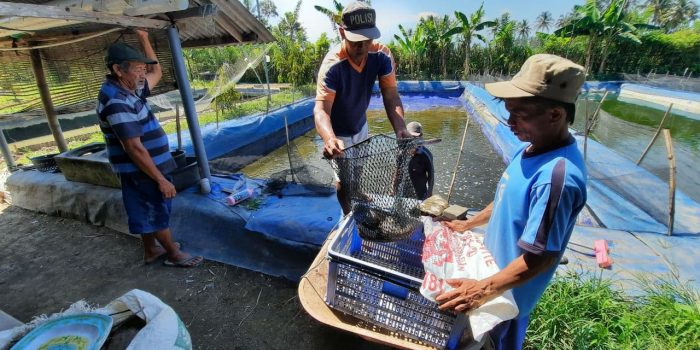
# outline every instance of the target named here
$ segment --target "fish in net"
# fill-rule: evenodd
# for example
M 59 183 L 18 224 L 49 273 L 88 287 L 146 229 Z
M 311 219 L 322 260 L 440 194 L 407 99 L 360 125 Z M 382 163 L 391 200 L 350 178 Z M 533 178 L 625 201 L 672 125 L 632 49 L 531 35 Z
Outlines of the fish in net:
M 356 222 L 359 234 L 363 239 L 388 242 L 404 239 L 411 235 L 420 223 L 420 201 L 417 197 L 409 176 L 408 164 L 419 142 L 418 138 L 398 139 L 385 135 L 377 135 L 343 150 L 344 155 L 330 161 L 340 180 L 341 185 L 350 198 L 353 218 Z

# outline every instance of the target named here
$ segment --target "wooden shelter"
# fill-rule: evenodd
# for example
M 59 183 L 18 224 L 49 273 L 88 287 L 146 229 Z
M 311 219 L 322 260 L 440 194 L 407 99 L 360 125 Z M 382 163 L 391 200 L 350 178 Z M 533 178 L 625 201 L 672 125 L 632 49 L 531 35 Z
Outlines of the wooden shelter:
M 11 0 L 0 2 L 0 146 L 9 168 L 13 163 L 2 129 L 31 125 L 47 121 L 60 152 L 67 149 L 58 120 L 62 116 L 69 118 L 78 112 L 94 110 L 97 93 L 107 71 L 104 58 L 107 47 L 117 41 L 138 43 L 129 28 L 145 28 L 150 32 L 151 41 L 164 73 L 162 82 L 152 93 L 161 93 L 179 88 L 198 159 L 206 159 L 184 61 L 182 49 L 248 43 L 265 43 L 275 40 L 270 32 L 237 0 Z M 203 176 L 209 178 L 208 162 L 200 161 Z

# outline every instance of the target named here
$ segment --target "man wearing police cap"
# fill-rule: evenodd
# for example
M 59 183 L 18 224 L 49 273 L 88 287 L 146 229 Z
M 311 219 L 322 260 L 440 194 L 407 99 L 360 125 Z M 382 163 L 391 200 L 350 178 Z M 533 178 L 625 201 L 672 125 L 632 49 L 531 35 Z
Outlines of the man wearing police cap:
M 314 115 L 316 128 L 324 143 L 324 155 L 332 158 L 342 154 L 342 150 L 360 142 L 368 138 L 368 130 L 366 114 L 375 80 L 378 80 L 387 116 L 398 138 L 411 137 L 406 128 L 404 121 L 404 110 L 397 90 L 396 67 L 393 57 L 389 48 L 375 41 L 380 37 L 380 32 L 376 26 L 376 12 L 366 2 L 354 2 L 345 7 L 342 13 L 342 22 L 339 28 L 341 43 L 329 51 L 322 62 L 318 75 L 316 100 Z M 350 210 L 349 199 L 343 188 L 342 184 L 338 183 L 338 199 L 346 215 Z

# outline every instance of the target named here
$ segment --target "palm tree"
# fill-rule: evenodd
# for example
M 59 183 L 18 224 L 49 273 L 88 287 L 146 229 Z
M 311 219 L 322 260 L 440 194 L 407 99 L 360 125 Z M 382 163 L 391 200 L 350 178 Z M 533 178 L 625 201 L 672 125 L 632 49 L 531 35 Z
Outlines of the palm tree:
M 530 34 L 531 29 L 527 20 L 525 19 L 524 19 L 517 23 L 516 28 L 515 28 L 517 32 L 520 39 L 524 42 L 526 42 Z
M 652 23 L 663 27 L 663 19 L 662 21 L 663 16 L 670 8 L 673 0 L 648 0 L 645 5 L 651 10 L 653 14 L 652 19 Z
M 343 5 L 337 0 L 333 0 L 334 10 L 323 7 L 319 5 L 315 5 L 314 8 L 329 18 L 333 31 L 336 35 L 336 37 L 340 42 L 340 39 L 337 28 L 341 24 L 342 18 Z
M 674 30 L 682 25 L 694 20 L 697 19 L 698 10 L 698 6 L 695 2 L 686 0 L 676 0 L 664 14 L 663 12 L 662 18 L 663 26 L 667 28 L 667 30 Z
M 306 34 L 305 30 L 298 21 L 302 0 L 298 0 L 298 1 L 293 12 L 288 12 L 284 13 L 279 23 L 278 24 L 278 28 L 281 34 L 289 37 L 292 42 L 297 41 L 302 42 L 306 40 Z
M 551 12 L 547 11 L 544 11 L 537 17 L 535 26 L 536 30 L 543 30 L 548 32 L 552 23 L 553 20 Z
M 482 21 L 484 16 L 483 3 L 478 9 L 468 17 L 464 14 L 458 11 L 455 11 L 455 16 L 459 25 L 449 30 L 445 35 L 446 37 L 450 37 L 456 34 L 461 34 L 465 54 L 464 65 L 464 78 L 467 78 L 469 74 L 469 62 L 471 43 L 474 38 L 476 38 L 486 43 L 485 39 L 481 34 L 477 33 L 487 27 L 494 27 L 497 23 L 494 21 Z

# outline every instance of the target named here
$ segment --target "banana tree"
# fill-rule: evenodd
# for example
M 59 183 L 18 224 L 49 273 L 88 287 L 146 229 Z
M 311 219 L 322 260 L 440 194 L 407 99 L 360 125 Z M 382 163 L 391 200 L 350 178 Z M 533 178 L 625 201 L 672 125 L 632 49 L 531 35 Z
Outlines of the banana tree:
M 588 35 L 588 42 L 586 52 L 585 65 L 587 72 L 591 71 L 592 67 L 594 47 L 600 42 L 602 47 L 601 54 L 601 62 L 598 72 L 601 73 L 605 70 L 605 64 L 608 54 L 608 49 L 614 40 L 629 40 L 636 43 L 642 43 L 635 34 L 637 28 L 646 27 L 650 27 L 645 24 L 632 24 L 625 22 L 626 14 L 624 10 L 626 0 L 612 0 L 605 9 L 601 12 L 597 0 L 587 0 L 585 5 L 581 6 L 574 6 L 574 18 L 570 23 L 555 31 L 555 34 L 567 37 L 574 37 L 584 35 Z
M 444 78 L 447 75 L 446 64 L 446 57 L 451 43 L 451 39 L 449 36 L 445 36 L 450 29 L 450 21 L 448 16 L 446 15 L 441 19 L 432 15 L 420 19 L 419 26 L 424 28 L 425 40 L 431 48 L 431 51 L 435 51 L 439 52 L 440 58 L 440 65 L 441 73 Z
M 465 54 L 464 63 L 464 78 L 467 78 L 469 74 L 469 63 L 471 44 L 474 38 L 486 43 L 486 39 L 480 34 L 478 32 L 488 27 L 494 27 L 497 23 L 494 21 L 482 21 L 484 16 L 483 3 L 478 9 L 468 17 L 463 13 L 455 10 L 455 15 L 458 25 L 449 30 L 445 35 L 447 38 L 457 34 L 461 35 Z
M 410 30 L 406 31 L 402 25 L 399 25 L 399 30 L 402 36 L 394 35 L 394 37 L 399 44 L 399 46 L 405 55 L 408 56 L 409 65 L 409 72 L 414 76 L 416 75 L 420 61 L 425 52 L 427 43 L 423 34 L 423 27 L 418 26 L 415 31 Z

